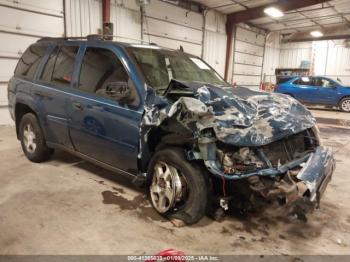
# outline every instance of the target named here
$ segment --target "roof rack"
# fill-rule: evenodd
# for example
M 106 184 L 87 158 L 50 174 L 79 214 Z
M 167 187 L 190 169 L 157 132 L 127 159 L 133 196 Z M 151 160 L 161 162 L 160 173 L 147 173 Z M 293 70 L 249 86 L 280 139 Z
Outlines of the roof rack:
M 85 36 L 69 37 L 45 37 L 38 40 L 37 42 L 57 41 L 76 40 L 100 40 L 102 41 L 111 39 L 116 38 L 126 39 L 127 40 L 138 41 L 141 43 L 148 43 L 149 45 L 149 41 L 133 38 L 126 37 L 118 35 L 104 35 L 96 34 L 93 34 Z

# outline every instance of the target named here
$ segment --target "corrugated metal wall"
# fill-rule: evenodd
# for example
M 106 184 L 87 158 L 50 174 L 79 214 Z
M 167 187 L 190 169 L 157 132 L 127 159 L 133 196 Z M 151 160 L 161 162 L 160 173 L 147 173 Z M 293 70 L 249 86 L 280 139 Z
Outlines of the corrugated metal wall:
M 280 55 L 280 34 L 276 32 L 272 32 L 274 33 L 269 33 L 266 38 L 266 42 L 264 58 L 263 75 L 263 82 L 267 82 L 276 83 L 275 70 L 279 65 Z
M 141 16 L 140 7 L 136 5 L 136 1 L 118 0 L 112 0 L 111 13 L 111 20 L 114 24 L 114 35 L 120 36 L 116 40 L 120 41 L 131 42 L 135 42 L 139 43 L 141 39 Z
M 315 75 L 323 75 L 335 79 L 339 78 L 344 84 L 350 85 L 350 49 L 345 46 L 344 40 L 337 40 L 335 41 L 322 41 L 313 43 L 314 61 L 315 61 L 314 70 Z
M 281 49 L 280 56 L 279 67 L 288 68 L 299 68 L 301 64 L 301 61 L 306 60 L 311 61 L 312 57 L 312 42 L 303 42 L 299 43 L 291 43 L 281 44 Z
M 344 40 L 334 40 L 330 41 L 321 41 L 309 42 L 295 43 L 281 44 L 281 50 L 280 54 L 279 67 L 288 68 L 297 68 L 301 66 L 301 61 L 306 60 L 310 61 L 313 65 L 313 74 L 327 76 L 335 79 L 339 78 L 344 84 L 350 85 L 350 48 L 345 46 Z
M 205 31 L 203 51 L 203 59 L 208 63 L 222 76 L 224 76 L 225 67 L 226 45 L 227 38 L 225 30 L 226 16 L 213 11 L 209 11 L 205 16 Z
M 7 82 L 12 75 L 18 60 L 21 55 L 29 45 L 41 37 L 48 36 L 62 36 L 64 32 L 63 5 L 63 1 L 52 0 L 46 1 L 35 0 L 17 1 L 0 0 L 0 39 L 1 37 L 0 46 L 0 105 L 7 105 Z
M 179 49 L 180 45 L 184 48 L 185 52 L 200 56 L 202 51 L 202 38 L 203 34 L 202 30 L 203 24 L 203 16 L 200 14 L 195 12 L 191 12 L 185 9 L 156 0 L 152 0 L 150 4 L 145 7 L 145 22 L 143 25 L 143 29 L 145 36 L 145 40 L 159 44 L 159 45 L 175 49 Z
M 265 49 L 265 41 L 266 35 L 262 32 L 257 29 L 243 25 L 239 25 L 236 29 L 234 43 L 233 68 L 233 76 L 232 81 L 239 85 L 245 86 L 255 90 L 259 89 L 260 84 L 262 76 L 263 61 Z
M 66 16 L 66 28 L 67 36 L 85 36 L 89 34 L 96 34 L 101 33 L 102 23 L 102 0 L 65 0 Z

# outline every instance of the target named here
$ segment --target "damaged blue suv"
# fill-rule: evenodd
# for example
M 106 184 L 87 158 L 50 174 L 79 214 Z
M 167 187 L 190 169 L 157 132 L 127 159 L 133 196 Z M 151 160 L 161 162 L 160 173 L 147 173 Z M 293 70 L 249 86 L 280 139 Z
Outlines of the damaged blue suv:
M 135 183 L 148 187 L 151 204 L 159 213 L 171 219 L 181 220 L 187 224 L 194 224 L 207 213 L 215 214 L 232 209 L 252 210 L 264 203 L 275 201 L 286 206 L 288 212 L 303 219 L 306 213 L 317 207 L 335 168 L 335 163 L 332 153 L 322 146 L 315 120 L 308 110 L 296 100 L 286 95 L 253 91 L 243 87 L 234 88 L 224 81 L 212 68 L 199 58 L 189 54 L 152 45 L 125 44 L 106 40 L 95 36 L 84 40 L 62 38 L 58 39 L 48 38 L 40 40 L 28 48 L 19 61 L 8 88 L 9 107 L 24 154 L 30 161 L 41 162 L 49 159 L 55 149 L 62 149 L 117 173 L 131 178 Z

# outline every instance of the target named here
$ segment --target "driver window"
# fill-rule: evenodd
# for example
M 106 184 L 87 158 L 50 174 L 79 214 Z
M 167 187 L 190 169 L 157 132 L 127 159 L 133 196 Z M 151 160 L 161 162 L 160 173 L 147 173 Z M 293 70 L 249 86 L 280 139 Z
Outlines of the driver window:
M 117 100 L 122 103 L 125 103 L 131 105 L 138 105 L 138 97 L 134 86 L 121 62 L 112 51 L 102 48 L 96 48 L 88 47 L 86 50 L 81 67 L 79 83 L 79 89 L 90 93 L 94 93 L 99 96 L 110 99 Z M 129 92 L 131 94 L 126 99 L 120 100 L 116 93 L 125 91 Z

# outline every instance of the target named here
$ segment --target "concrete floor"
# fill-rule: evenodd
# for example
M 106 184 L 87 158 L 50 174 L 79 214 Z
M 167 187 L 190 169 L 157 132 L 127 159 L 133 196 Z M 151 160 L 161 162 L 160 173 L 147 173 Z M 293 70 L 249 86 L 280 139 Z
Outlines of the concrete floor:
M 23 155 L 13 127 L 0 127 L 0 254 L 154 254 L 163 249 L 174 248 L 181 250 L 188 254 L 333 254 L 350 254 L 350 160 L 350 130 L 345 126 L 338 126 L 324 122 L 320 125 L 324 144 L 333 148 L 336 153 L 337 165 L 336 171 L 323 199 L 321 209 L 315 211 L 306 223 L 285 218 L 282 208 L 271 209 L 261 214 L 244 218 L 234 217 L 226 217 L 223 222 L 217 222 L 205 217 L 196 225 L 182 228 L 177 228 L 156 213 L 145 198 L 143 192 L 134 187 L 131 183 L 114 174 L 62 152 L 57 152 L 51 161 L 41 164 L 30 163 Z M 317 112 L 321 119 L 334 119 L 337 114 L 322 110 Z

